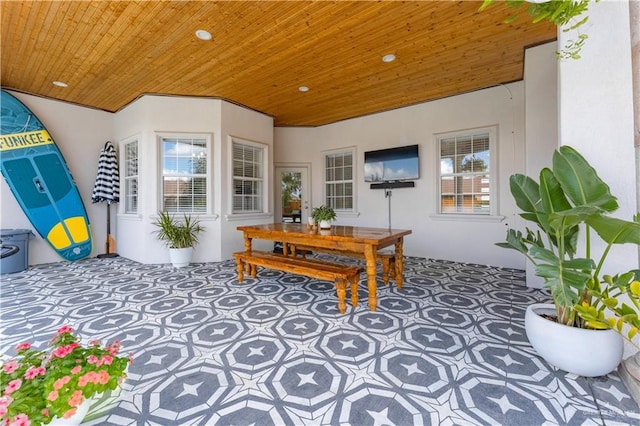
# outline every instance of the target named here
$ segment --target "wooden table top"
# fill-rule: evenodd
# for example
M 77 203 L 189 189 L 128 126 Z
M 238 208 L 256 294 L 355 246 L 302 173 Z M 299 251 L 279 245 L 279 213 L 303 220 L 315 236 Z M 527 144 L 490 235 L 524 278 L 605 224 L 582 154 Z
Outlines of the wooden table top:
M 269 236 L 284 236 L 288 235 L 297 237 L 313 239 L 319 239 L 333 241 L 344 241 L 378 245 L 390 241 L 394 241 L 413 232 L 409 230 L 381 228 L 332 225 L 330 229 L 326 230 L 314 230 L 305 224 L 295 223 L 273 223 L 269 224 L 242 226 L 238 226 L 237 230 L 253 234 L 259 239 L 258 235 Z

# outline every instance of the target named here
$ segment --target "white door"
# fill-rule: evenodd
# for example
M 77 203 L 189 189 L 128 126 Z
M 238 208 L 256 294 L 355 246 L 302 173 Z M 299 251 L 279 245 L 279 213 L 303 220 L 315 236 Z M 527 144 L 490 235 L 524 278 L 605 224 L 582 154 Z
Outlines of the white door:
M 275 222 L 284 222 L 307 223 L 307 218 L 310 213 L 310 194 L 308 178 L 309 174 L 309 166 L 290 166 L 282 165 L 275 167 L 276 181 L 275 195 L 276 193 L 275 212 Z

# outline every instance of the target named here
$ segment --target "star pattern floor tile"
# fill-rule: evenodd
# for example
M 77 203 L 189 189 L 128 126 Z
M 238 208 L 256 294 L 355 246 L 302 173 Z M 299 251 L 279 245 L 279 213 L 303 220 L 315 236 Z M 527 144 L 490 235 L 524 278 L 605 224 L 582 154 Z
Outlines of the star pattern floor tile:
M 333 283 L 261 269 L 256 280 L 250 277 L 238 284 L 234 261 L 193 265 L 176 270 L 167 265 L 144 265 L 120 257 L 41 265 L 0 277 L 0 353 L 11 355 L 16 344 L 26 340 L 43 347 L 53 332 L 65 323 L 74 327 L 82 339 L 121 340 L 123 351 L 133 353 L 134 360 L 122 391 L 95 403 L 84 424 L 97 425 L 605 425 L 640 425 L 640 411 L 615 372 L 603 377 L 588 379 L 555 370 L 538 357 L 529 344 L 524 329 L 524 311 L 530 303 L 551 300 L 545 291 L 526 288 L 523 271 L 421 258 L 405 258 L 405 284 L 400 291 L 393 282 L 385 287 L 379 271 L 378 308 L 374 313 L 368 309 L 366 280 L 359 283 L 359 306 L 339 315 Z M 361 262 L 323 254 L 316 257 L 337 262 Z

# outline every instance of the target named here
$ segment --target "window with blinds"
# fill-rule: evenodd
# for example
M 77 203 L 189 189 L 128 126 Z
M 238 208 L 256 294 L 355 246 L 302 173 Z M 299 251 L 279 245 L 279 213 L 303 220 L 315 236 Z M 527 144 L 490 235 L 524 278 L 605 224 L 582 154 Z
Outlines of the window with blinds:
M 205 213 L 207 209 L 207 138 L 177 137 L 161 137 L 162 185 L 162 210 L 168 212 L 193 213 Z
M 125 213 L 130 214 L 134 214 L 138 212 L 138 140 L 127 142 L 124 146 L 124 169 Z
M 325 155 L 325 204 L 337 211 L 348 211 L 350 212 L 354 210 L 354 166 L 353 162 L 354 154 L 353 150 L 348 151 L 329 153 Z
M 494 131 L 485 129 L 469 133 L 442 135 L 438 137 L 440 157 L 439 178 L 440 206 L 440 214 L 462 214 L 485 215 L 491 214 L 491 157 Z
M 264 146 L 252 143 L 233 140 L 232 144 L 233 166 L 233 188 L 232 213 L 260 213 L 264 211 L 264 190 L 265 150 Z

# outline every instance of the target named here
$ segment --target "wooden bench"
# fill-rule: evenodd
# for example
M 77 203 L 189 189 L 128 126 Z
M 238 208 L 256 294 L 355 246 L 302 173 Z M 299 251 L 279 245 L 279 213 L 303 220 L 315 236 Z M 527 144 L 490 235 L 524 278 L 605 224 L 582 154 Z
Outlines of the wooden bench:
M 352 307 L 356 308 L 358 301 L 358 284 L 360 275 L 364 269 L 360 267 L 329 263 L 311 259 L 291 257 L 260 251 L 233 253 L 236 261 L 239 283 L 244 280 L 245 268 L 254 278 L 258 275 L 256 266 L 262 267 L 335 282 L 338 299 L 338 308 L 341 314 L 346 312 L 346 283 L 350 283 Z
M 393 247 L 379 250 L 376 254 L 376 259 L 380 261 L 382 265 L 382 270 L 383 282 L 386 286 L 389 282 L 389 279 L 394 279 L 397 283 L 402 281 L 397 280 L 396 276 L 397 272 L 395 265 L 395 252 Z M 332 254 L 365 259 L 365 254 L 360 252 L 344 251 L 331 249 L 289 244 L 288 249 L 292 256 L 299 254 L 305 259 L 306 254 L 313 251 Z

